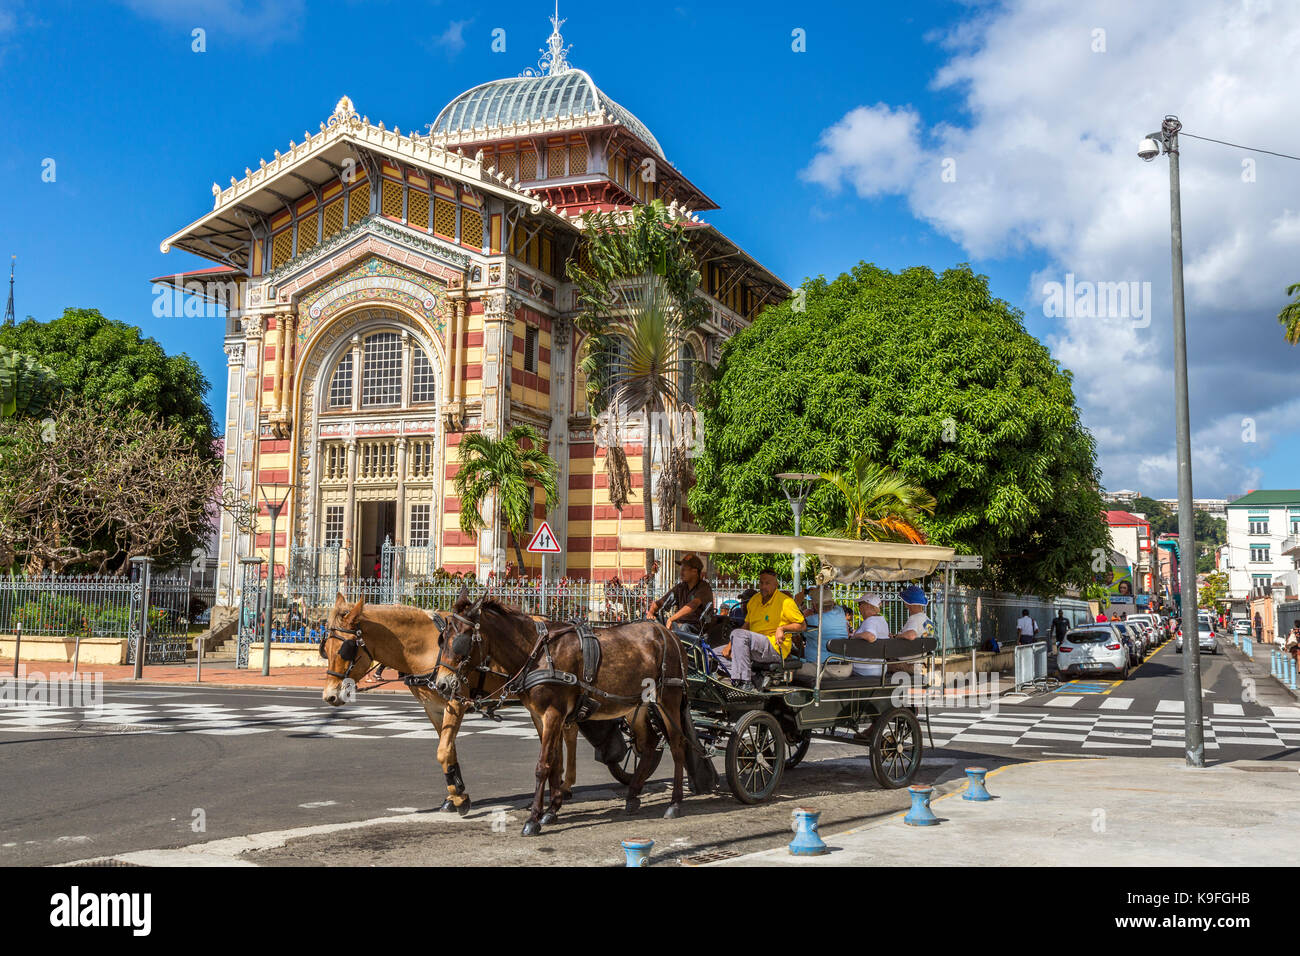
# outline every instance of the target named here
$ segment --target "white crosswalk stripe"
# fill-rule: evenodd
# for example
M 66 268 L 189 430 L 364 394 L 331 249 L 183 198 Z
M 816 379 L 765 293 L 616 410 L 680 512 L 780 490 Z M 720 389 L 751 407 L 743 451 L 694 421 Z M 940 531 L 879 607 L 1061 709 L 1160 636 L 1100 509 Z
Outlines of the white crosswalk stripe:
M 1041 712 L 1021 715 L 991 714 L 974 711 L 931 714 L 931 728 L 936 746 L 960 748 L 967 744 L 996 744 L 1021 749 L 1098 751 L 1183 749 L 1185 728 L 1182 714 L 1165 713 L 1146 716 L 1126 711 L 1122 713 L 1065 714 Z M 1225 747 L 1248 747 L 1261 756 L 1269 746 L 1279 751 L 1300 742 L 1300 720 L 1269 716 L 1255 717 L 1206 715 L 1203 719 L 1203 734 L 1206 751 L 1218 751 Z
M 191 733 L 215 736 L 241 736 L 270 733 L 300 737 L 362 739 L 437 739 L 437 732 L 422 709 L 364 705 L 336 709 L 317 704 L 240 707 L 217 703 L 177 703 L 154 700 L 143 702 L 106 702 L 97 708 L 61 708 L 26 702 L 0 705 L 0 732 L 54 732 L 74 730 L 103 733 L 128 728 L 130 733 Z M 534 726 L 523 707 L 501 711 L 501 723 L 478 717 L 467 718 L 461 725 L 459 735 L 535 736 Z

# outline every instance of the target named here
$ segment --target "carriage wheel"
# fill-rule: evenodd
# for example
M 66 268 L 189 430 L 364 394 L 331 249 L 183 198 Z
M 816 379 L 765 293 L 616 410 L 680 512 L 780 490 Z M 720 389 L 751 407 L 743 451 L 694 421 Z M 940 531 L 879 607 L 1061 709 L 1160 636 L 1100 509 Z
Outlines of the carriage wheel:
M 794 745 L 787 741 L 788 753 L 785 762 L 785 770 L 792 770 L 803 760 L 809 748 L 812 737 L 811 731 L 804 731 Z
M 779 783 L 784 770 L 786 749 L 784 734 L 777 720 L 766 711 L 750 711 L 743 715 L 736 724 L 728 742 L 725 761 L 727 781 L 734 795 L 744 804 L 757 804 L 771 797 Z
M 906 786 L 911 782 L 920 766 L 922 751 L 921 728 L 916 716 L 910 709 L 893 708 L 877 719 L 871 730 L 870 751 L 873 775 L 881 787 L 888 789 L 896 789 Z
M 630 786 L 639 766 L 640 756 L 635 745 L 635 739 L 625 721 L 620 721 L 620 729 L 624 736 L 627 747 L 627 751 L 622 761 L 606 764 L 611 774 L 616 781 L 625 786 Z M 662 737 L 650 760 L 650 769 L 647 780 L 655 771 L 662 758 L 664 750 Z

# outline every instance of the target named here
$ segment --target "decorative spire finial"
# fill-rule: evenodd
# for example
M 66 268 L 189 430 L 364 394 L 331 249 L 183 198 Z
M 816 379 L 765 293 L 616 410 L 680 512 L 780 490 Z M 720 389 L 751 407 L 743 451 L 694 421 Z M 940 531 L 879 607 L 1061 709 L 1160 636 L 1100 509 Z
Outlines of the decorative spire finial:
M 568 63 L 566 57 L 572 45 L 565 46 L 560 29 L 567 20 L 561 20 L 558 15 L 558 0 L 556 0 L 554 16 L 550 18 L 553 30 L 547 41 L 547 48 L 539 51 L 542 55 L 536 69 L 530 67 L 521 72 L 520 76 L 526 77 L 563 74 L 573 69 Z

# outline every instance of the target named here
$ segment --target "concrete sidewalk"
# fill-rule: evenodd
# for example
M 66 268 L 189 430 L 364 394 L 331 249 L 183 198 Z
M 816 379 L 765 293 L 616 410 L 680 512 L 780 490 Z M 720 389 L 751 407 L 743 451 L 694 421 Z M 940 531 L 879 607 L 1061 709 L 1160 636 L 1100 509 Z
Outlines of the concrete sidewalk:
M 1192 771 L 1180 759 L 1107 757 L 1036 762 L 1006 766 L 987 775 L 986 786 L 995 799 L 984 804 L 963 800 L 965 776 L 937 788 L 931 807 L 943 823 L 928 828 L 905 825 L 900 814 L 853 830 L 821 835 L 832 852 L 817 858 L 792 857 L 785 847 L 712 864 L 726 866 L 907 866 L 911 865 L 1014 866 L 1234 866 L 1295 865 L 1300 837 L 1300 764 L 1293 761 L 1235 761 Z
M 1257 642 L 1253 643 L 1253 657 L 1247 656 L 1241 646 L 1233 644 L 1230 639 L 1220 639 L 1220 650 L 1242 678 L 1254 680 L 1255 701 L 1263 706 L 1294 706 L 1300 698 L 1300 693 L 1291 690 L 1279 680 L 1271 675 L 1271 653 L 1280 645 Z
M 324 661 L 321 667 L 289 667 L 271 668 L 270 677 L 264 677 L 259 669 L 236 669 L 227 662 L 203 665 L 201 684 L 197 680 L 194 662 L 183 664 L 145 665 L 141 681 L 134 680 L 134 665 L 82 665 L 78 670 L 78 675 L 90 681 L 100 674 L 105 683 L 119 684 L 280 689 L 308 689 L 322 691 L 324 684 Z M 30 679 L 36 675 L 71 674 L 71 663 L 48 661 L 24 661 L 20 666 Z M 369 693 L 410 693 L 406 686 L 399 682 L 369 689 L 369 684 L 360 684 Z M 11 678 L 13 671 L 13 660 L 0 659 L 0 679 Z M 385 672 L 385 679 L 396 677 L 396 673 L 390 669 Z

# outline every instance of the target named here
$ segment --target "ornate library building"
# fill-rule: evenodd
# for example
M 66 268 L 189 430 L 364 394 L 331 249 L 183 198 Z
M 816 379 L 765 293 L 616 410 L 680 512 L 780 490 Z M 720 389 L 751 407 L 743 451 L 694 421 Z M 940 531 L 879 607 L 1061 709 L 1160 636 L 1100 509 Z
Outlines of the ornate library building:
M 344 95 L 320 128 L 213 190 L 213 209 L 161 243 L 214 262 L 213 266 L 157 280 L 224 301 L 227 306 L 224 477 L 254 505 L 260 483 L 291 484 L 289 501 L 276 526 L 276 574 L 284 574 L 290 550 L 347 546 L 349 564 L 361 578 L 375 575 L 383 542 L 427 550 L 433 567 L 485 576 L 504 567 L 511 545 L 497 515 L 477 538 L 462 535 L 454 486 L 458 445 L 467 431 L 499 436 L 521 422 L 537 427 L 560 468 L 558 502 L 538 502 L 535 520 L 546 517 L 564 550 L 550 565 L 551 574 L 607 580 L 625 568 L 639 578 L 645 552 L 617 549 L 619 522 L 642 528 L 641 444 L 627 445 L 633 491 L 621 515 L 609 503 L 604 465 L 575 357 L 575 289 L 564 268 L 581 241 L 584 212 L 626 209 L 660 198 L 688 227 L 711 317 L 692 334 L 685 357 L 714 363 L 721 343 L 766 306 L 790 295 L 786 285 L 700 216 L 717 205 L 668 160 L 652 131 L 569 62 L 555 19 L 540 67 L 474 87 L 450 100 L 423 134 L 373 123 Z M 218 566 L 218 603 L 231 602 L 240 558 L 268 555 L 271 520 L 263 508 L 251 533 L 223 511 Z

